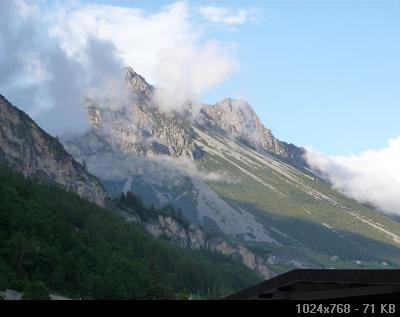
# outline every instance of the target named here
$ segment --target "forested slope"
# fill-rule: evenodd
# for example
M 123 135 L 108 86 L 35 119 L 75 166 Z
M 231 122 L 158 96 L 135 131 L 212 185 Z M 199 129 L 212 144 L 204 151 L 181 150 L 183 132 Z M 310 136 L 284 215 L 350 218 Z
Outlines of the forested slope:
M 43 281 L 50 290 L 73 298 L 102 299 L 141 299 L 186 298 L 191 293 L 199 294 L 204 297 L 218 298 L 258 282 L 260 278 L 243 266 L 226 257 L 206 251 L 195 251 L 182 249 L 152 237 L 135 224 L 129 223 L 115 213 L 101 208 L 53 184 L 40 184 L 0 165 L 0 289 L 12 288 L 21 291 L 30 281 Z

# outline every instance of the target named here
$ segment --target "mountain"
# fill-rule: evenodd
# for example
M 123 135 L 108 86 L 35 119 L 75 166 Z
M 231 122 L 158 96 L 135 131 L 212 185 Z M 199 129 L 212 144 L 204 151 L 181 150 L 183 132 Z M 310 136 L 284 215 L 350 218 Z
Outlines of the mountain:
M 239 142 L 252 148 L 267 150 L 281 159 L 293 164 L 302 169 L 308 165 L 303 158 L 305 152 L 303 148 L 299 148 L 292 144 L 288 144 L 275 138 L 271 131 L 264 126 L 255 112 L 247 102 L 240 100 L 235 100 L 227 98 L 222 101 L 212 106 L 203 106 L 197 119 L 202 123 L 200 127 L 205 127 L 217 130 L 227 136 L 230 136 Z
M 189 290 L 214 299 L 271 276 L 265 261 L 244 246 L 207 231 L 200 226 L 192 224 L 176 210 L 169 206 L 161 209 L 147 208 L 140 199 L 129 192 L 119 198 L 109 200 L 99 180 L 93 176 L 65 150 L 62 144 L 44 131 L 27 115 L 1 97 L 0 102 L 0 263 L 0 289 L 13 288 L 21 291 L 32 281 L 41 280 L 52 290 L 74 298 L 78 295 L 84 298 L 128 299 L 188 297 Z
M 214 105 L 195 105 L 189 102 L 181 112 L 163 112 L 158 109 L 155 97 L 157 90 L 131 69 L 127 67 L 125 77 L 130 98 L 127 106 L 104 104 L 88 99 L 86 105 L 91 128 L 87 133 L 73 138 L 59 140 L 50 136 L 25 114 L 0 95 L 0 163 L 23 174 L 27 179 L 0 166 L 1 216 L 0 242 L 2 253 L 0 266 L 8 278 L 0 278 L 0 286 L 16 283 L 17 288 L 37 275 L 55 290 L 62 290 L 68 295 L 84 288 L 87 297 L 105 298 L 115 296 L 123 298 L 143 298 L 154 292 L 161 296 L 187 292 L 192 286 L 201 287 L 203 295 L 208 287 L 197 278 L 205 272 L 211 272 L 207 283 L 218 283 L 214 296 L 246 286 L 251 282 L 298 267 L 362 268 L 398 268 L 400 264 L 400 222 L 342 195 L 313 174 L 303 157 L 306 150 L 279 140 L 263 124 L 247 102 L 228 98 Z M 105 268 L 97 265 L 105 261 L 116 247 L 119 251 L 114 255 L 120 260 L 106 263 L 111 271 L 107 281 L 118 281 L 111 292 L 101 281 Z M 70 276 L 72 267 L 82 256 L 84 262 L 74 271 L 77 276 L 86 275 L 85 285 L 67 284 L 61 276 Z M 156 247 L 155 258 L 140 260 L 142 253 L 132 257 L 131 242 L 138 251 Z M 138 274 L 124 265 L 133 261 L 146 276 L 141 285 L 134 284 Z M 25 255 L 12 252 L 25 249 L 36 250 L 28 256 L 25 269 L 21 270 L 20 264 Z M 57 258 L 64 271 L 46 261 Z M 36 263 L 33 267 L 44 268 L 33 272 L 29 263 Z M 114 280 L 114 274 L 124 278 Z M 160 258 L 168 261 L 159 265 Z M 87 269 L 95 266 L 96 273 Z M 148 289 L 152 283 L 159 286 Z M 225 278 L 215 272 L 222 272 Z
M 249 104 L 239 100 L 226 99 L 214 105 L 195 105 L 188 103 L 185 110 L 180 112 L 159 112 L 153 97 L 157 88 L 150 85 L 139 75 L 127 67 L 126 72 L 127 86 L 132 95 L 129 107 L 106 107 L 89 99 L 87 106 L 92 128 L 86 135 L 62 141 L 66 148 L 78 161 L 87 163 L 88 170 L 101 179 L 109 194 L 116 197 L 124 192 L 131 191 L 143 198 L 146 204 L 161 207 L 169 204 L 182 210 L 183 214 L 194 224 L 203 226 L 211 231 L 241 244 L 269 263 L 269 268 L 278 273 L 297 267 L 397 267 L 400 263 L 400 224 L 387 216 L 345 197 L 313 174 L 303 158 L 304 149 L 278 140 L 262 123 Z
M 0 162 L 9 166 L 13 169 L 21 172 L 25 175 L 46 182 L 54 182 L 71 191 L 103 207 L 106 194 L 101 184 L 97 179 L 87 172 L 83 166 L 73 159 L 71 155 L 66 152 L 62 144 L 55 138 L 51 136 L 41 129 L 30 117 L 20 110 L 9 103 L 4 97 L 0 95 Z

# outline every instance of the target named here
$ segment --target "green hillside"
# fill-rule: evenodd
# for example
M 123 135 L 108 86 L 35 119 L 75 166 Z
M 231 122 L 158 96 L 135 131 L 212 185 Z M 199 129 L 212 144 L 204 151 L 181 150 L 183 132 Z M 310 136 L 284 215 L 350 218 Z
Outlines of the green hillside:
M 47 288 L 56 293 L 73 298 L 102 299 L 142 299 L 185 298 L 192 293 L 204 297 L 218 298 L 256 283 L 261 280 L 256 274 L 228 258 L 217 254 L 204 251 L 191 251 L 172 246 L 165 242 L 152 238 L 137 225 L 126 222 L 121 216 L 90 203 L 53 185 L 40 184 L 12 171 L 0 165 L 0 289 L 12 288 L 21 291 L 33 281 L 44 282 Z
M 400 264 L 400 222 L 347 198 L 331 188 L 328 184 L 281 161 L 267 152 L 259 153 L 250 148 L 232 141 L 213 132 L 205 133 L 197 131 L 200 135 L 199 143 L 207 153 L 200 163 L 202 170 L 217 173 L 224 172 L 226 181 L 208 181 L 209 186 L 222 198 L 236 208 L 242 208 L 256 215 L 258 220 L 263 223 L 271 236 L 280 243 L 280 246 L 266 246 L 266 252 L 287 260 L 298 259 L 308 266 L 333 267 L 339 268 L 348 267 L 375 267 L 379 268 L 396 267 Z M 330 261 L 330 257 L 335 257 L 335 261 Z M 278 267 L 276 271 L 281 271 L 283 267 Z M 289 265 L 286 270 L 294 267 Z

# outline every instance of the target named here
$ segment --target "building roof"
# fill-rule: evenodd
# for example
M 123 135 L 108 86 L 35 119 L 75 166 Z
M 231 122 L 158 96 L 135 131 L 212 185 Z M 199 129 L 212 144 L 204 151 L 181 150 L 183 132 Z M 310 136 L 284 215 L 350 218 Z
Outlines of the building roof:
M 242 299 L 322 299 L 347 298 L 365 296 L 381 296 L 391 294 L 400 294 L 400 270 L 371 270 L 367 269 L 351 270 L 321 269 L 297 269 L 265 281 L 259 284 L 224 298 L 229 300 Z

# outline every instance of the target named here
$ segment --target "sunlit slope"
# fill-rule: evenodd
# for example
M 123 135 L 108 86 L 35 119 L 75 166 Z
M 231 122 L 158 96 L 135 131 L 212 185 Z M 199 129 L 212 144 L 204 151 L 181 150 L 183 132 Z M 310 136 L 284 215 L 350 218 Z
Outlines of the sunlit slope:
M 206 153 L 201 163 L 203 169 L 220 173 L 224 172 L 225 182 L 209 182 L 210 187 L 221 197 L 235 207 L 241 207 L 257 215 L 271 235 L 284 245 L 290 245 L 299 247 L 306 246 L 315 251 L 333 255 L 339 253 L 348 258 L 353 257 L 383 259 L 388 257 L 396 262 L 399 257 L 400 235 L 400 224 L 386 216 L 371 209 L 365 207 L 345 197 L 331 188 L 327 184 L 311 175 L 296 169 L 282 162 L 268 153 L 259 153 L 246 146 L 230 140 L 211 130 L 206 132 L 195 129 L 199 136 L 197 141 Z

